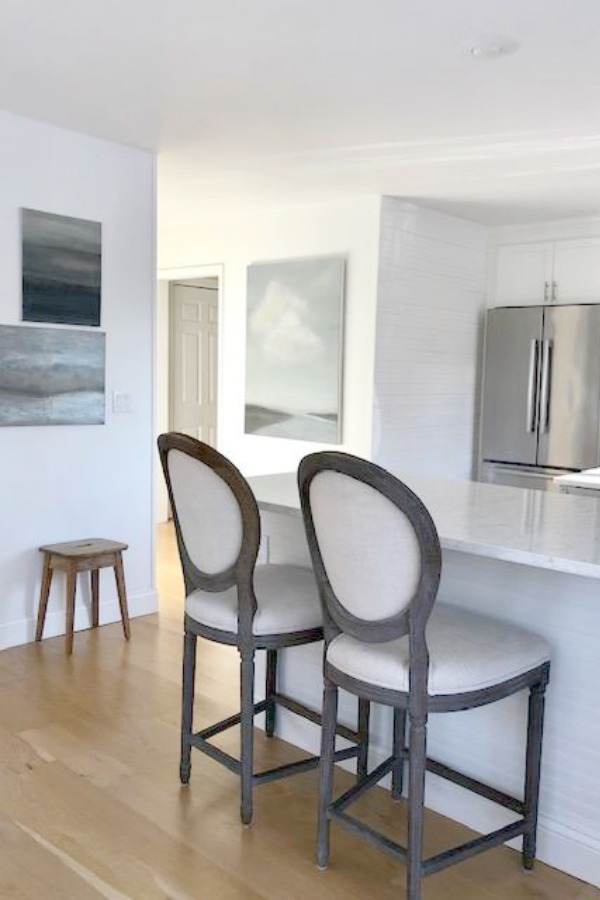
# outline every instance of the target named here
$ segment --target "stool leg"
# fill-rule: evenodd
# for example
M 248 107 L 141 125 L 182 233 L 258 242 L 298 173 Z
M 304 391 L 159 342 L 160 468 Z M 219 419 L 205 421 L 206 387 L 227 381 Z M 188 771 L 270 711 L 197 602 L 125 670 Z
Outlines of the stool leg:
M 330 825 L 329 810 L 332 798 L 334 773 L 335 736 L 337 719 L 338 697 L 338 687 L 325 676 L 323 696 L 321 741 L 320 774 L 318 816 L 317 852 L 317 866 L 321 869 L 327 869 L 329 854 L 329 837 Z
M 41 641 L 44 627 L 51 584 L 53 574 L 53 570 L 50 565 L 50 556 L 46 553 L 45 555 L 40 592 L 40 596 L 35 641 Z
M 424 791 L 425 787 L 427 715 L 416 715 L 409 710 L 409 774 L 408 797 L 408 854 L 407 877 L 407 900 L 421 900 L 423 845 Z
M 405 751 L 406 709 L 394 708 L 393 728 L 394 738 L 394 756 L 395 760 L 392 770 L 392 798 L 399 801 L 402 797 L 403 783 L 404 755 Z
M 94 568 L 91 572 L 91 589 L 92 611 L 92 627 L 99 627 L 99 570 Z
M 253 738 L 254 716 L 254 650 L 241 650 L 240 671 L 241 717 L 240 725 L 241 735 L 241 819 L 243 824 L 247 826 L 251 824 L 253 813 Z
M 266 709 L 265 726 L 266 737 L 273 737 L 275 731 L 276 711 L 276 706 L 272 698 L 277 688 L 277 649 L 267 649 L 266 654 L 266 700 L 269 701 Z
M 73 652 L 74 619 L 77 571 L 74 567 L 69 567 L 67 574 L 66 605 L 66 651 L 69 656 Z
M 191 765 L 191 740 L 193 733 L 193 715 L 195 684 L 196 650 L 196 635 L 186 629 L 184 639 L 183 673 L 182 682 L 182 718 L 181 741 L 180 778 L 182 784 L 187 785 L 190 779 Z
M 523 836 L 522 858 L 524 868 L 529 870 L 533 868 L 536 854 L 536 837 L 538 810 L 544 710 L 544 698 L 545 684 L 533 686 L 530 690 L 529 699 L 528 726 L 526 760 L 525 797 L 525 811 L 526 829 Z
M 367 777 L 368 771 L 369 727 L 370 715 L 370 701 L 360 697 L 358 699 L 358 726 L 359 742 L 357 760 L 357 781 Z
M 127 602 L 125 582 L 121 552 L 117 552 L 114 570 L 121 613 L 124 635 L 127 641 L 130 639 L 130 627 Z

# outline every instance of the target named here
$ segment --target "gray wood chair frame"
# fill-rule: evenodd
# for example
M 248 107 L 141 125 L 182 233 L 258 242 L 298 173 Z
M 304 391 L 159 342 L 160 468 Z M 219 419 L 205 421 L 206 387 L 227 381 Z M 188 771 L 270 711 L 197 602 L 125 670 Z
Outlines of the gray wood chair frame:
M 407 900 L 420 900 L 423 877 L 518 836 L 523 835 L 522 863 L 527 870 L 534 867 L 545 690 L 549 677 L 549 662 L 510 680 L 464 694 L 428 695 L 428 653 L 425 628 L 436 599 L 441 573 L 441 547 L 435 526 L 424 504 L 407 486 L 377 465 L 344 453 L 326 451 L 306 456 L 299 465 L 298 480 L 306 532 L 323 606 L 325 647 L 342 632 L 368 642 L 390 641 L 408 634 L 410 661 L 408 692 L 395 691 L 352 678 L 325 661 L 322 741 L 317 855 L 319 868 L 328 864 L 330 820 L 335 820 L 407 864 Z M 411 521 L 420 547 L 422 564 L 419 584 L 406 613 L 374 623 L 352 617 L 338 601 L 327 575 L 316 534 L 310 502 L 310 485 L 317 474 L 328 470 L 344 474 L 374 488 L 398 507 Z M 428 713 L 464 710 L 494 702 L 524 689 L 529 692 L 524 798 L 518 799 L 427 757 L 426 736 Z M 334 761 L 332 743 L 337 715 L 338 687 L 366 700 L 393 707 L 393 755 L 339 797 L 332 800 Z M 514 823 L 424 860 L 423 851 L 424 785 L 427 770 L 514 812 L 519 817 Z M 408 847 L 403 847 L 347 813 L 348 806 L 391 772 L 393 796 L 398 800 L 402 793 L 402 777 L 405 760 L 408 764 Z M 408 719 L 408 740 L 404 737 Z
M 238 627 L 236 633 L 205 626 L 186 614 L 184 618 L 184 635 L 180 777 L 182 784 L 189 784 L 191 769 L 191 749 L 197 748 L 241 778 L 241 819 L 244 824 L 251 824 L 253 812 L 253 786 L 316 768 L 319 763 L 318 755 L 254 774 L 253 755 L 253 720 L 257 714 L 265 712 L 265 730 L 268 737 L 275 735 L 277 705 L 320 725 L 322 721 L 320 714 L 279 691 L 277 687 L 278 650 L 323 640 L 322 627 L 287 633 L 262 635 L 253 633 L 253 621 L 257 606 L 253 580 L 261 536 L 259 509 L 251 489 L 244 477 L 228 459 L 212 447 L 183 434 L 167 433 L 158 437 L 158 448 L 174 519 L 177 542 L 183 573 L 186 597 L 197 589 L 210 592 L 221 592 L 236 586 L 238 601 Z M 167 460 L 171 450 L 177 450 L 210 467 L 230 488 L 239 506 L 242 524 L 241 552 L 234 564 L 225 571 L 214 574 L 203 573 L 192 561 L 184 540 Z M 197 637 L 237 647 L 240 654 L 240 712 L 199 731 L 193 732 L 193 718 Z M 336 733 L 352 743 L 350 747 L 335 751 L 336 760 L 357 757 L 357 772 L 363 776 L 367 770 L 369 705 L 366 700 L 359 703 L 358 730 L 337 724 Z M 236 724 L 241 728 L 240 759 L 236 758 L 210 743 L 210 739 Z M 265 699 L 254 703 L 255 654 L 257 650 L 266 650 L 266 672 Z

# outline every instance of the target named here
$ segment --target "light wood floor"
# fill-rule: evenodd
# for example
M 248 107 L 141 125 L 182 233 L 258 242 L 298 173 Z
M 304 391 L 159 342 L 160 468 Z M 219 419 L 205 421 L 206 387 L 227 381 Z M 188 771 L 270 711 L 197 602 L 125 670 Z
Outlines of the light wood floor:
M 316 772 L 257 788 L 255 826 L 245 831 L 238 822 L 238 782 L 227 770 L 196 752 L 190 788 L 182 789 L 178 780 L 179 704 L 182 602 L 182 586 L 170 528 L 161 527 L 159 538 L 160 614 L 133 620 L 131 644 L 124 643 L 119 624 L 76 634 L 73 657 L 66 658 L 62 638 L 0 652 L 0 897 L 33 900 L 128 900 L 194 900 L 198 898 L 294 900 L 400 899 L 405 895 L 403 866 L 333 826 L 330 869 L 319 873 L 314 863 Z M 516 852 L 502 847 L 430 878 L 424 892 L 426 900 L 568 900 L 599 900 L 600 892 L 539 863 L 534 874 L 523 874 Z M 235 651 L 202 643 L 198 676 L 199 722 L 208 722 L 237 707 L 237 659 Z M 402 805 L 393 805 L 382 790 L 363 807 L 373 822 L 401 834 L 404 827 Z M 428 815 L 429 850 L 464 838 L 465 830 L 437 816 Z M 294 757 L 295 751 L 278 740 L 269 742 L 257 732 L 259 761 Z M 227 745 L 235 747 L 236 734 L 232 733 Z

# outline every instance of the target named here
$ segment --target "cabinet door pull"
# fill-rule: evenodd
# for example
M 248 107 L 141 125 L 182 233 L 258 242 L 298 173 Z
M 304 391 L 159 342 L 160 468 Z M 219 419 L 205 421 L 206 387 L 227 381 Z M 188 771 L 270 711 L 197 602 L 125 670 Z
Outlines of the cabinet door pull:
M 546 302 L 549 300 L 549 296 L 550 284 L 547 280 L 544 283 L 544 302 Z
M 557 296 L 558 288 L 557 281 L 553 281 L 552 284 L 552 293 L 551 298 L 554 302 L 557 298 Z

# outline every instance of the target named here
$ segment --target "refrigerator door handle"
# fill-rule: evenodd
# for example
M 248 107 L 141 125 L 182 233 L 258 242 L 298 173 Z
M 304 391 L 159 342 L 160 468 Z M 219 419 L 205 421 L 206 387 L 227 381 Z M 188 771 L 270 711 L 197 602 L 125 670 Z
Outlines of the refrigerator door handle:
M 527 414 L 526 431 L 532 434 L 536 429 L 536 409 L 537 381 L 539 349 L 539 341 L 533 338 L 530 343 L 530 351 L 527 396 Z
M 550 408 L 551 386 L 552 348 L 552 340 L 543 340 L 542 370 L 541 397 L 540 409 L 541 415 L 541 428 L 543 432 L 548 432 L 550 425 Z

